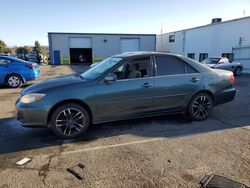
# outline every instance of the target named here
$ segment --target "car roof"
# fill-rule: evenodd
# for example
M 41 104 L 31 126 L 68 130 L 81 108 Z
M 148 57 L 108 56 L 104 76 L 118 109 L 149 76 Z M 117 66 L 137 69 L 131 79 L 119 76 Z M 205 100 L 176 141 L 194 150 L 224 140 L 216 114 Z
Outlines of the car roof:
M 26 61 L 18 58 L 16 57 L 5 55 L 0 55 L 0 58 L 4 58 L 8 60 L 10 60 L 16 62 L 28 63 L 30 63 Z
M 130 57 L 144 55 L 170 55 L 179 56 L 181 55 L 170 53 L 159 52 L 145 51 L 135 51 L 133 52 L 127 52 L 120 54 L 112 56 L 115 57 L 122 57 L 120 58 Z
M 0 58 L 2 58 L 14 60 L 19 60 L 17 58 L 7 55 L 0 55 Z

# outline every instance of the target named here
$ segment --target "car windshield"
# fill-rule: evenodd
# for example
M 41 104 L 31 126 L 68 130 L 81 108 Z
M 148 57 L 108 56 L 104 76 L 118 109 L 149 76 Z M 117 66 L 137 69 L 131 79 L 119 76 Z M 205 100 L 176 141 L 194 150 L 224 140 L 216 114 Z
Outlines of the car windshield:
M 85 79 L 89 80 L 93 80 L 97 78 L 117 64 L 122 60 L 122 58 L 118 58 L 112 57 L 114 58 L 110 58 L 106 59 L 99 63 L 95 66 L 91 68 L 85 72 L 80 75 Z
M 201 62 L 204 64 L 217 64 L 219 61 L 219 59 L 215 58 L 208 58 L 204 60 Z

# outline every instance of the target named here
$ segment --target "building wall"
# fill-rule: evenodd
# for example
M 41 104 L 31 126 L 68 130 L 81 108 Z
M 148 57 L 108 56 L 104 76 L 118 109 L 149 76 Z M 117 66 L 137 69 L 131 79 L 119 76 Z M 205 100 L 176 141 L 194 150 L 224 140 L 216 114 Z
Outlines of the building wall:
M 245 40 L 242 41 L 242 45 L 250 44 L 250 17 L 246 17 L 246 18 L 234 20 L 235 21 L 230 21 L 219 23 L 209 25 L 186 30 L 169 33 L 157 36 L 157 51 L 163 51 L 167 52 L 176 53 L 187 56 L 188 53 L 195 53 L 195 59 L 199 61 L 199 53 L 208 53 L 208 57 L 216 56 L 220 56 L 224 53 L 231 53 L 233 47 L 239 45 L 239 40 L 241 36 Z M 169 44 L 169 35 L 175 35 L 175 42 Z M 163 45 L 161 44 L 162 40 L 164 43 Z
M 54 62 L 53 55 L 53 51 L 58 50 L 60 51 L 61 58 L 61 62 L 62 64 L 66 64 L 70 63 L 69 41 L 71 37 L 90 37 L 92 40 L 92 48 L 93 54 L 95 59 L 103 59 L 111 56 L 117 54 L 121 53 L 120 44 L 120 39 L 123 38 L 139 38 L 140 40 L 140 51 L 155 51 L 156 49 L 156 35 L 132 35 L 120 34 L 122 35 L 116 34 L 87 34 L 67 33 L 49 33 L 48 36 L 49 40 L 51 63 L 52 65 Z M 106 42 L 103 41 L 105 40 Z

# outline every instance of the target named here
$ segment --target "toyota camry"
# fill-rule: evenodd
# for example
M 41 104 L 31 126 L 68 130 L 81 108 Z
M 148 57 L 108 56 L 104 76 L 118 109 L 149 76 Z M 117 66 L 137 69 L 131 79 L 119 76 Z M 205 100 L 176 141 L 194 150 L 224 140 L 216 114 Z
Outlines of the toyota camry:
M 192 119 L 198 121 L 204 120 L 208 118 L 214 106 L 234 100 L 236 92 L 234 85 L 234 76 L 232 72 L 223 70 L 212 69 L 194 60 L 180 55 L 154 52 L 131 52 L 110 57 L 99 63 L 83 73 L 64 76 L 56 78 L 32 85 L 22 90 L 20 98 L 16 101 L 17 117 L 20 124 L 25 127 L 49 127 L 58 136 L 62 138 L 73 138 L 82 135 L 87 129 L 89 125 L 112 121 L 166 114 L 186 114 Z

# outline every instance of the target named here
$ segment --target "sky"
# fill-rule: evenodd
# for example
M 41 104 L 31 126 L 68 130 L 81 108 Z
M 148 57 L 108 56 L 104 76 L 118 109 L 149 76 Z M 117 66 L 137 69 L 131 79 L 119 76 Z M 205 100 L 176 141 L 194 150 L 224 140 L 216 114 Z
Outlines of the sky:
M 246 16 L 250 16 L 250 0 L 208 0 L 206 1 L 198 0 L 110 0 L 0 0 L 0 39 L 10 46 L 33 45 L 36 39 L 43 45 L 48 45 L 47 32 L 69 32 L 92 33 L 126 33 L 149 34 L 160 34 L 162 30 L 163 33 L 204 25 L 211 23 L 211 19 L 217 17 L 221 18 L 225 21 Z

